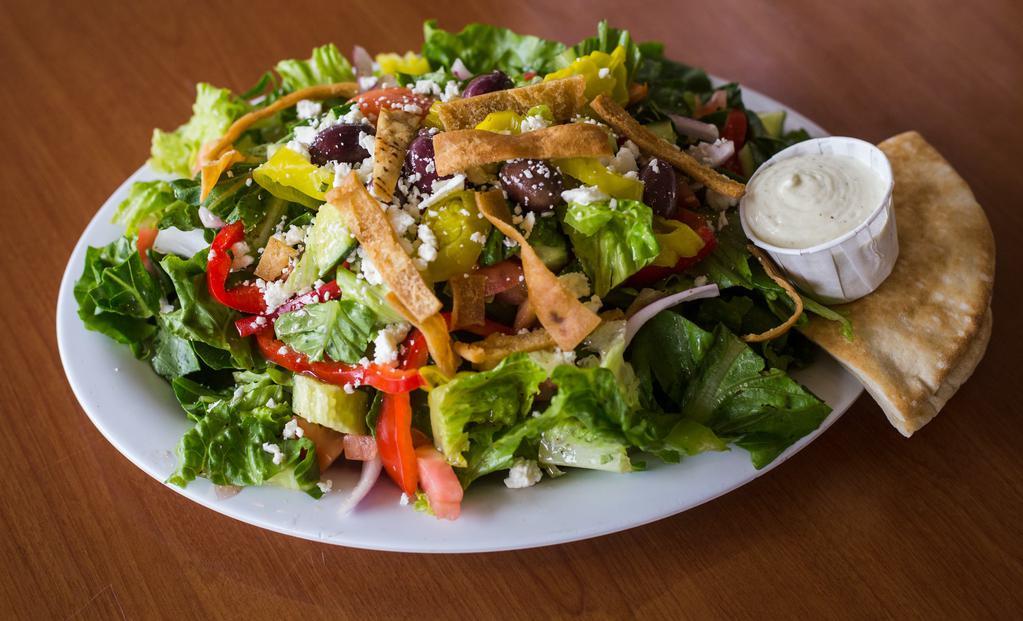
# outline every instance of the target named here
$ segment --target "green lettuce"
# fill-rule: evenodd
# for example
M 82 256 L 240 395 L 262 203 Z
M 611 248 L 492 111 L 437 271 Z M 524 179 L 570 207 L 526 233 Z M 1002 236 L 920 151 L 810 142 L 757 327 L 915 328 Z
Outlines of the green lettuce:
M 282 80 L 282 88 L 285 93 L 291 92 L 304 88 L 317 85 L 351 81 L 355 79 L 354 72 L 349 62 L 341 53 L 335 44 L 329 43 L 312 50 L 311 57 L 307 60 L 292 59 L 279 61 L 275 68 Z
M 241 373 L 234 376 L 237 386 L 234 391 L 217 392 L 185 379 L 177 380 L 174 385 L 179 399 L 195 399 L 183 407 L 198 421 L 182 438 L 178 447 L 179 465 L 168 482 L 183 487 L 201 475 L 217 485 L 277 485 L 301 490 L 317 498 L 323 495 L 317 485 L 320 476 L 313 442 L 307 438 L 283 439 L 283 427 L 291 417 L 290 390 L 268 374 Z
M 236 312 L 213 299 L 207 288 L 205 271 L 207 250 L 203 250 L 188 260 L 172 255 L 165 256 L 160 264 L 172 282 L 178 299 L 179 309 L 161 316 L 166 328 L 179 337 L 191 341 L 198 341 L 216 350 L 224 350 L 230 357 L 232 368 L 251 369 L 255 363 L 249 341 L 239 336 L 233 322 L 239 317 Z
M 652 210 L 642 202 L 630 200 L 617 200 L 613 207 L 609 202 L 588 204 L 571 203 L 565 212 L 564 223 L 575 253 L 589 279 L 597 295 L 602 297 L 633 274 L 651 263 L 658 256 L 659 248 L 652 229 Z
M 190 341 L 177 335 L 165 325 L 165 320 L 158 320 L 159 329 L 154 344 L 154 352 L 150 361 L 156 373 L 169 380 L 201 370 L 200 360 Z
M 326 357 L 337 362 L 354 363 L 364 356 L 375 330 L 376 316 L 370 309 L 351 298 L 307 305 L 298 310 L 282 314 L 275 321 L 274 326 L 277 337 L 292 348 L 306 355 L 313 361 L 320 361 Z
M 170 183 L 158 180 L 156 181 L 142 181 L 133 183 L 129 191 L 128 197 L 120 203 L 113 217 L 113 222 L 124 225 L 126 234 L 131 235 L 136 234 L 139 228 L 156 226 L 169 212 L 186 208 L 187 204 L 177 198 Z
M 151 351 L 152 340 L 156 333 L 156 325 L 149 319 L 158 308 L 159 300 L 158 283 L 145 271 L 131 238 L 123 237 L 103 247 L 89 247 L 86 252 L 83 272 L 73 290 L 78 307 L 78 315 L 87 329 L 99 332 L 130 348 L 137 358 L 146 358 Z M 141 291 L 130 288 L 136 277 L 141 287 Z
M 490 371 L 458 373 L 454 378 L 430 391 L 428 399 L 434 442 L 450 464 L 462 467 L 467 465 L 463 453 L 470 445 L 470 431 L 492 433 L 513 424 L 527 415 L 540 385 L 547 377 L 546 370 L 523 353 L 511 355 Z
M 196 88 L 196 99 L 192 107 L 193 114 L 189 121 L 172 132 L 166 132 L 156 129 L 152 136 L 150 165 L 157 171 L 190 178 L 196 162 L 199 149 L 204 142 L 218 138 L 225 133 L 231 123 L 251 109 L 250 105 L 233 94 L 230 90 L 218 88 L 206 83 L 199 83 Z
M 690 424 L 700 425 L 748 450 L 755 468 L 763 468 L 794 442 L 817 428 L 830 412 L 830 407 L 778 369 L 766 369 L 764 360 L 745 343 L 721 325 L 710 333 L 677 314 L 667 311 L 658 314 L 639 331 L 631 345 L 632 362 L 639 380 L 656 386 L 659 391 L 659 403 L 676 412 Z
M 518 76 L 531 70 L 541 76 L 559 68 L 563 62 L 560 56 L 565 50 L 565 46 L 559 42 L 546 40 L 530 35 L 520 35 L 509 30 L 484 24 L 470 24 L 457 34 L 439 28 L 435 20 L 429 20 L 424 23 L 424 41 L 422 53 L 433 69 L 450 69 L 456 59 L 460 59 L 473 75 L 500 70 L 512 76 Z

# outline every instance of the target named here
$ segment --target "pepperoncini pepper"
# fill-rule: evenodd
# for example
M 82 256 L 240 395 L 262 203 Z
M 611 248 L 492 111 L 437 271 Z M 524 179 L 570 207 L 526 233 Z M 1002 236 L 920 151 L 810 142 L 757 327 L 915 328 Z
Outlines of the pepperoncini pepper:
M 587 100 L 591 100 L 601 94 L 609 94 L 618 104 L 625 105 L 629 102 L 627 69 L 625 65 L 626 57 L 626 49 L 622 46 L 618 46 L 610 54 L 600 51 L 596 51 L 576 59 L 568 66 L 545 76 L 544 81 L 566 78 L 577 75 L 581 75 L 585 78 L 586 84 L 585 95 Z

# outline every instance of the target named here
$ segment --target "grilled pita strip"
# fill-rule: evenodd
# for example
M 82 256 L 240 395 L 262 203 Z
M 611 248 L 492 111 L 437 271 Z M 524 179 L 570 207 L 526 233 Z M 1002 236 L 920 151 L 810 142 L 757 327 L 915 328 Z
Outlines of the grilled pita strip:
M 581 75 L 568 78 L 539 83 L 518 88 L 499 91 L 461 99 L 457 99 L 437 105 L 439 118 L 447 131 L 473 128 L 487 117 L 489 113 L 511 110 L 523 115 L 532 107 L 544 104 L 550 108 L 555 121 L 563 121 L 569 119 L 583 109 L 586 104 L 585 94 L 585 79 Z
M 472 129 L 442 132 L 433 138 L 437 174 L 442 176 L 461 172 L 477 166 L 517 159 L 545 159 L 580 157 L 603 157 L 613 155 L 606 130 L 600 126 L 586 123 L 565 124 L 516 135 L 505 135 L 483 130 Z
M 375 197 L 384 202 L 390 202 L 402 169 L 408 148 L 413 139 L 422 120 L 422 115 L 382 107 L 379 114 L 377 123 L 372 181 Z
M 745 335 L 741 338 L 747 342 L 761 342 L 778 338 L 787 332 L 797 323 L 803 312 L 804 305 L 802 299 L 793 286 L 781 275 L 771 259 L 760 249 L 752 245 L 748 245 L 749 251 L 761 264 L 768 276 L 784 290 L 794 303 L 794 309 L 792 315 L 783 323 L 762 333 Z
M 555 338 L 543 328 L 520 334 L 508 335 L 497 333 L 492 334 L 480 341 L 473 343 L 455 342 L 454 347 L 456 352 L 479 368 L 486 369 L 491 368 L 512 354 L 519 352 L 529 352 L 550 349 L 556 346 Z
M 486 278 L 478 274 L 465 274 L 452 278 L 448 281 L 451 287 L 453 302 L 451 320 L 451 329 L 456 330 L 472 326 L 479 326 L 485 324 L 485 290 Z
M 289 265 L 292 258 L 298 254 L 296 250 L 286 244 L 276 237 L 271 237 L 264 248 L 258 264 L 254 272 L 256 276 L 268 282 L 278 279 Z
M 236 149 L 229 149 L 219 156 L 216 160 L 201 166 L 201 170 L 200 201 L 204 201 L 209 195 L 212 190 L 225 170 L 229 169 L 233 164 L 244 160 L 245 158 Z
M 544 264 L 519 231 L 510 224 L 511 217 L 501 191 L 496 189 L 485 193 L 476 193 L 477 205 L 481 213 L 506 236 L 520 245 L 520 254 L 529 300 L 539 319 L 559 347 L 566 351 L 573 349 L 600 324 L 600 318 L 581 303 Z
M 426 284 L 409 256 L 401 246 L 393 229 L 378 201 L 370 195 L 353 171 L 340 186 L 329 191 L 326 195 L 327 202 L 341 212 L 345 225 L 354 236 L 379 272 L 385 283 L 417 322 L 422 322 L 440 311 L 442 306 L 430 287 Z
M 668 162 L 692 178 L 716 192 L 732 198 L 739 198 L 745 193 L 745 185 L 729 178 L 706 166 L 685 152 L 646 129 L 608 95 L 604 94 L 595 98 L 591 106 L 601 119 L 614 129 L 634 142 L 645 152 Z

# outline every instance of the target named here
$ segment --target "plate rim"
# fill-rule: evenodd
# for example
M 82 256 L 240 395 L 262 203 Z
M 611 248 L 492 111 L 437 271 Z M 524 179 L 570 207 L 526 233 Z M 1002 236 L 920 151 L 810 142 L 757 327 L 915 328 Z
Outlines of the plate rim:
M 159 472 L 154 462 L 143 459 L 140 453 L 123 444 L 89 407 L 80 375 L 71 359 L 67 329 L 85 330 L 78 317 L 73 287 L 88 244 L 87 239 L 94 230 L 103 225 L 115 198 L 125 193 L 126 189 L 139 178 L 156 176 L 145 162 L 120 184 L 97 210 L 81 233 L 70 254 L 59 285 L 55 317 L 58 350 L 63 370 L 81 409 L 104 438 L 128 461 L 165 487 L 206 508 L 241 522 L 278 533 L 311 541 L 369 550 L 411 553 L 443 553 L 447 554 L 493 552 L 535 548 L 584 540 L 632 529 L 685 512 L 712 501 L 767 474 L 817 439 L 841 417 L 864 392 L 860 385 L 844 399 L 848 402 L 836 406 L 816 430 L 796 442 L 770 464 L 695 502 L 682 507 L 649 515 L 637 520 L 628 520 L 565 535 L 538 536 L 524 543 L 513 540 L 507 543 L 497 537 L 488 545 L 464 545 L 456 540 L 444 545 L 427 543 L 414 547 L 383 542 L 363 541 L 349 535 L 330 534 L 317 536 L 309 532 L 294 529 L 260 516 L 244 515 L 242 510 L 197 491 L 194 484 L 184 488 L 168 484 Z M 742 86 L 744 99 L 749 96 L 799 119 L 797 123 L 813 136 L 829 135 L 822 127 L 797 111 L 754 89 Z M 711 76 L 716 85 L 724 84 L 724 80 Z M 131 357 L 133 363 L 146 364 Z M 843 369 L 844 374 L 854 377 Z

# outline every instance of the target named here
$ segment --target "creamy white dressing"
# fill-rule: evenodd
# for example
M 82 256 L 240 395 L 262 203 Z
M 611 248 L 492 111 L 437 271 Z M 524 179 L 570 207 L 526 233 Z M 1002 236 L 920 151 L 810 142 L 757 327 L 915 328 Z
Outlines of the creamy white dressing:
M 781 160 L 759 171 L 748 185 L 743 201 L 747 222 L 753 232 L 762 240 L 778 247 L 804 249 L 834 240 L 862 224 L 881 203 L 887 189 L 883 180 L 865 164 L 855 158 L 844 155 L 810 153 Z

